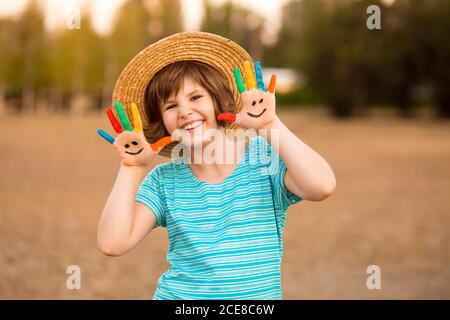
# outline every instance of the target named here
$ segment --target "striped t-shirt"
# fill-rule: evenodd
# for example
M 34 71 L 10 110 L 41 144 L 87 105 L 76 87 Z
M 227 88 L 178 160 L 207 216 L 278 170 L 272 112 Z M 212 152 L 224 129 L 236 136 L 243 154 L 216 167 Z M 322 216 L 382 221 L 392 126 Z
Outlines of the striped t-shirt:
M 286 167 L 282 159 L 264 138 L 258 136 L 250 139 L 244 156 L 230 175 L 218 184 L 211 184 L 197 179 L 186 162 L 176 161 L 157 165 L 144 179 L 136 195 L 136 200 L 149 207 L 155 215 L 157 222 L 156 226 L 167 227 L 169 242 L 167 260 L 171 266 L 160 278 L 153 299 L 190 300 L 205 299 L 282 299 L 280 270 L 283 248 L 282 237 L 288 206 L 303 200 L 286 189 L 284 182 Z

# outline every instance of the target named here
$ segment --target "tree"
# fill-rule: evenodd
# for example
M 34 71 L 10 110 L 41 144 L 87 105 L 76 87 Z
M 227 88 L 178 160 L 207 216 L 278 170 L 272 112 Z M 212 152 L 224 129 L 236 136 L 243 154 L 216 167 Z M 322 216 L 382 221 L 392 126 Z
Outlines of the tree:
M 2 54 L 0 61 L 0 116 L 4 114 L 6 110 L 5 96 L 8 89 L 9 76 L 11 72 L 10 68 L 11 66 L 11 37 L 12 31 L 14 27 L 14 23 L 12 19 L 5 19 L 0 19 L 0 51 Z
M 42 68 L 42 55 L 43 49 L 42 44 L 44 36 L 43 13 L 36 1 L 30 1 L 20 18 L 17 22 L 13 24 L 9 45 L 11 49 L 11 65 L 8 81 L 12 91 L 22 90 L 22 102 L 21 111 L 25 113 L 31 113 L 35 111 L 36 91 L 39 83 L 43 84 L 40 77 Z
M 411 48 L 412 58 L 414 65 L 418 67 L 421 79 L 430 83 L 433 89 L 433 97 L 436 108 L 436 115 L 440 117 L 450 118 L 450 92 L 449 88 L 450 78 L 450 45 L 447 39 L 450 32 L 450 20 L 447 13 L 450 12 L 450 2 L 446 0 L 435 0 L 425 1 L 411 0 L 407 1 L 403 0 L 397 5 L 401 5 L 407 13 L 407 22 L 410 41 L 414 44 Z
M 201 26 L 201 31 L 209 32 L 220 35 L 224 37 L 232 40 L 245 48 L 254 59 L 261 59 L 263 55 L 263 48 L 261 38 L 261 34 L 264 21 L 263 18 L 246 8 L 235 4 L 231 1 L 227 1 L 221 5 L 217 6 L 212 5 L 208 0 L 204 0 L 204 15 Z
M 61 108 L 61 101 L 63 96 L 70 98 L 69 110 L 71 115 L 83 115 L 90 106 L 90 98 L 101 96 L 104 79 L 105 57 L 105 40 L 93 31 L 89 15 L 81 16 L 81 29 L 65 29 L 61 32 L 49 35 L 48 40 L 47 61 L 49 77 L 50 94 L 52 102 L 56 104 L 56 109 Z
M 114 27 L 110 36 L 109 47 L 108 46 L 109 61 L 114 64 L 115 71 L 114 72 L 114 78 L 135 55 L 151 43 L 154 38 L 150 35 L 151 19 L 151 15 L 144 5 L 142 0 L 130 0 L 125 3 L 120 10 L 116 20 L 114 22 Z
M 154 18 L 159 18 L 160 24 L 161 22 L 162 28 L 161 33 L 155 36 L 162 38 L 182 31 L 182 23 L 183 19 L 181 11 L 181 8 L 179 0 L 161 0 L 160 2 L 161 10 L 159 16 Z

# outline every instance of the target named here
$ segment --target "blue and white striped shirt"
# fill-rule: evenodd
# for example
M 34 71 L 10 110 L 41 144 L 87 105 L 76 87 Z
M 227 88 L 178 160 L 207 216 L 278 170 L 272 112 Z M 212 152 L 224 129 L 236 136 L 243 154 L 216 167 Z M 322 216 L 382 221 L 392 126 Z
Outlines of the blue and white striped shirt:
M 282 159 L 264 138 L 258 136 L 250 139 L 244 155 L 231 175 L 218 184 L 212 184 L 197 180 L 186 162 L 176 161 L 157 165 L 144 179 L 136 195 L 136 200 L 149 207 L 156 217 L 157 226 L 167 227 L 169 242 L 167 259 L 171 267 L 160 278 L 153 299 L 189 300 L 205 299 L 282 299 L 280 270 L 283 248 L 282 236 L 288 207 L 303 199 L 286 189 L 284 182 L 286 167 Z

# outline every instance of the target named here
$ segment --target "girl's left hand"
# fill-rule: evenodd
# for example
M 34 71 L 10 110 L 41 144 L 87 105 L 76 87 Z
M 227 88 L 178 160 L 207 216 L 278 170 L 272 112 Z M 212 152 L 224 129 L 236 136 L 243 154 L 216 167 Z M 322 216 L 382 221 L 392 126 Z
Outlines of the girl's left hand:
M 273 74 L 270 81 L 268 92 L 264 87 L 261 65 L 259 61 L 255 62 L 256 81 L 249 61 L 244 61 L 245 85 L 238 67 L 235 67 L 234 72 L 235 80 L 239 91 L 241 95 L 242 109 L 239 113 L 234 114 L 230 113 L 222 113 L 217 116 L 217 120 L 224 121 L 233 122 L 240 127 L 245 128 L 261 129 L 266 127 L 271 123 L 278 118 L 275 111 L 276 107 L 275 94 L 276 76 Z

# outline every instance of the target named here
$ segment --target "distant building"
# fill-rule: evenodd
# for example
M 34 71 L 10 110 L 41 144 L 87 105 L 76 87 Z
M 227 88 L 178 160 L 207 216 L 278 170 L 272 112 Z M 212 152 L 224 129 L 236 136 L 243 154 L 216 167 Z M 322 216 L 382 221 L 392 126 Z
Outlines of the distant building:
M 275 74 L 277 78 L 276 85 L 276 92 L 283 93 L 288 93 L 293 90 L 304 85 L 305 80 L 303 75 L 298 73 L 295 69 L 281 68 L 263 68 L 263 73 L 264 83 L 268 86 L 272 74 Z

